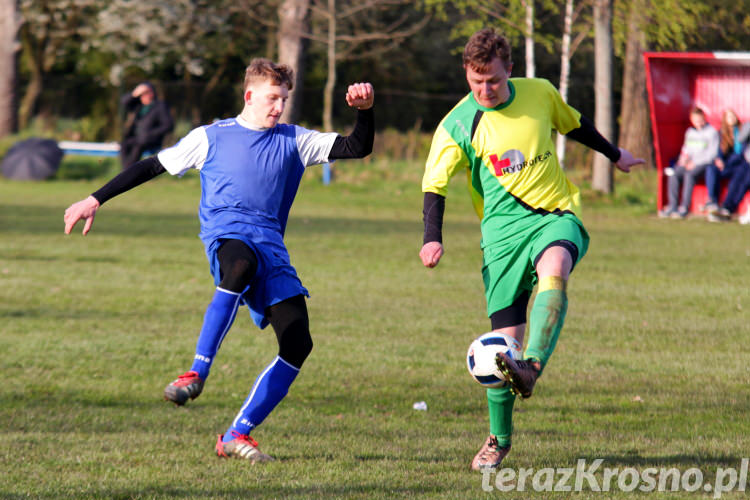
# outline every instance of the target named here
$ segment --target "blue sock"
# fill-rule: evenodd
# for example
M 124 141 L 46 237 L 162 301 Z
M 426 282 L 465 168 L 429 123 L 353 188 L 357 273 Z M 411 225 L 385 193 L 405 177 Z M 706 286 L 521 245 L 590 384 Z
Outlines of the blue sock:
M 277 356 L 258 377 L 249 395 L 231 426 L 224 435 L 224 442 L 231 441 L 235 437 L 230 434 L 232 430 L 242 434 L 248 435 L 252 429 L 260 425 L 263 421 L 286 395 L 292 383 L 299 372 L 299 368 L 293 366 Z
M 227 291 L 217 287 L 215 294 L 205 313 L 203 325 L 197 342 L 195 356 L 191 370 L 197 372 L 204 382 L 208 376 L 214 358 L 223 340 L 230 328 L 235 318 L 241 294 Z

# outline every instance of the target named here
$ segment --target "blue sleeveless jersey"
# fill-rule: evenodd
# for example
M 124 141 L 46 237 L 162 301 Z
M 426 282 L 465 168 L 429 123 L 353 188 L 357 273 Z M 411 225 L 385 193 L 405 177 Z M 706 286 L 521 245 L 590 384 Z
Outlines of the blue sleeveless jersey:
M 205 246 L 215 284 L 220 284 L 221 276 L 217 252 L 222 240 L 231 238 L 243 241 L 253 250 L 259 260 L 255 278 L 243 295 L 243 300 L 248 306 L 254 321 L 261 329 L 268 325 L 265 315 L 266 308 L 287 298 L 301 294 L 309 296 L 292 267 L 283 239 L 289 212 L 305 169 L 299 154 L 294 126 L 282 124 L 262 131 L 251 130 L 238 124 L 236 119 L 226 119 L 205 127 L 209 147 L 204 164 L 200 171 L 202 192 L 199 213 L 201 229 L 200 236 Z
M 262 239 L 277 240 L 280 244 L 286 227 L 289 212 L 305 169 L 298 151 L 294 126 L 283 124 L 261 131 L 252 130 L 239 125 L 235 119 L 226 119 L 205 127 L 209 145 L 206 161 L 200 171 L 202 192 L 199 213 L 201 228 L 200 236 L 207 248 L 215 240 L 236 235 L 263 233 Z
M 201 180 L 201 199 L 199 209 L 200 237 L 204 244 L 215 284 L 219 284 L 222 278 L 217 252 L 224 239 L 236 239 L 244 242 L 254 251 L 258 260 L 258 269 L 249 287 L 242 294 L 243 301 L 249 308 L 254 322 L 263 329 L 268 323 L 265 318 L 266 308 L 288 298 L 302 294 L 309 296 L 291 264 L 283 239 L 289 213 L 306 166 L 326 161 L 336 134 L 324 134 L 292 125 L 278 124 L 270 129 L 254 130 L 239 123 L 236 117 L 194 129 L 176 145 L 159 153 L 160 162 L 172 175 L 181 175 L 190 168 L 199 168 Z

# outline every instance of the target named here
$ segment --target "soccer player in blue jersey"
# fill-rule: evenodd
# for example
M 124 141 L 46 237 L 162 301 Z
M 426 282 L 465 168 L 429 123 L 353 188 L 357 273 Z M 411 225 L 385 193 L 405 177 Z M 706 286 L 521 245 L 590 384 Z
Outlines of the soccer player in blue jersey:
M 336 159 L 364 157 L 372 151 L 374 135 L 374 91 L 371 83 L 356 83 L 349 86 L 346 99 L 348 105 L 358 110 L 355 128 L 349 136 L 313 131 L 298 126 L 278 123 L 293 83 L 292 68 L 262 58 L 252 60 L 246 71 L 243 97 L 245 106 L 239 116 L 194 129 L 177 144 L 131 166 L 90 196 L 70 206 L 65 213 L 65 233 L 69 234 L 79 220 L 84 219 L 83 235 L 90 231 L 97 209 L 109 199 L 165 172 L 180 176 L 190 169 L 199 169 L 202 189 L 199 213 L 202 238 L 216 287 L 213 298 L 207 308 L 191 368 L 166 387 L 164 398 L 180 406 L 200 395 L 220 345 L 231 326 L 240 305 L 247 306 L 256 325 L 261 328 L 271 324 L 277 337 L 279 352 L 257 378 L 238 414 L 225 433 L 217 439 L 216 450 L 217 456 L 247 459 L 253 463 L 272 460 L 249 435 L 270 413 L 285 396 L 312 348 L 305 298 L 308 294 L 291 264 L 283 239 L 289 211 L 306 166 L 319 164 Z

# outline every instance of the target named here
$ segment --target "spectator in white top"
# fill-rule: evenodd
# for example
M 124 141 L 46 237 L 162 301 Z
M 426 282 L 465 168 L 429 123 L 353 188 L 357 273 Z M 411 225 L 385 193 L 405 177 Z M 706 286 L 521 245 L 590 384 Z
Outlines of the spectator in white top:
M 672 170 L 668 172 L 668 208 L 658 214 L 662 217 L 681 218 L 686 218 L 690 208 L 694 186 L 697 179 L 703 176 L 708 166 L 712 164 L 717 156 L 719 144 L 719 135 L 716 129 L 707 123 L 704 111 L 698 107 L 694 107 L 690 113 L 690 122 L 692 126 L 687 129 L 680 154 Z M 680 198 L 680 184 L 682 184 L 682 195 Z

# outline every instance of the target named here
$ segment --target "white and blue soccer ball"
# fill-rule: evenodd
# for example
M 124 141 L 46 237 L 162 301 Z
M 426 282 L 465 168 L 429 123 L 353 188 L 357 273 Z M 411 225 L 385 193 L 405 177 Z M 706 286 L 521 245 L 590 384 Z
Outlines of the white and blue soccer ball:
M 521 358 L 521 344 L 511 336 L 495 332 L 490 332 L 482 335 L 476 339 L 470 344 L 467 355 L 467 369 L 476 382 L 487 388 L 496 388 L 503 387 L 506 383 L 504 376 L 497 368 L 496 357 L 498 352 L 507 353 L 512 359 L 517 360 Z

